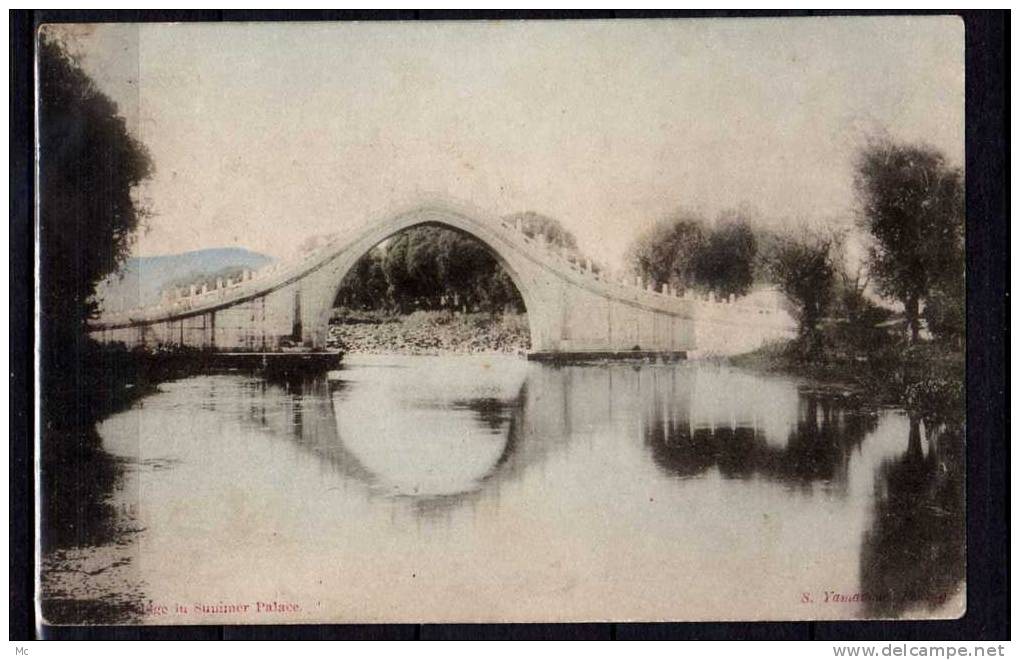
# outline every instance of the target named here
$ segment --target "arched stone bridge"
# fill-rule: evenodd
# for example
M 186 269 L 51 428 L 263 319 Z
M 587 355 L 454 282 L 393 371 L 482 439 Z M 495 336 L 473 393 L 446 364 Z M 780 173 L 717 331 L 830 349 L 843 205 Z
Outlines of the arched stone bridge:
M 210 290 L 197 291 L 153 306 L 103 314 L 90 326 L 92 336 L 103 342 L 122 342 L 129 346 L 187 346 L 229 351 L 275 352 L 294 345 L 318 351 L 325 348 L 329 319 L 341 282 L 357 260 L 381 241 L 405 229 L 422 224 L 444 225 L 467 233 L 488 245 L 514 282 L 527 306 L 532 356 L 655 353 L 687 355 L 693 351 L 723 354 L 749 350 L 770 339 L 791 336 L 794 321 L 776 305 L 754 305 L 739 301 L 716 302 L 677 294 L 666 287 L 656 291 L 633 278 L 615 277 L 592 267 L 591 261 L 563 251 L 540 236 L 529 238 L 518 224 L 446 202 L 423 204 L 385 217 L 370 225 L 335 236 L 326 244 L 292 262 L 276 264 Z

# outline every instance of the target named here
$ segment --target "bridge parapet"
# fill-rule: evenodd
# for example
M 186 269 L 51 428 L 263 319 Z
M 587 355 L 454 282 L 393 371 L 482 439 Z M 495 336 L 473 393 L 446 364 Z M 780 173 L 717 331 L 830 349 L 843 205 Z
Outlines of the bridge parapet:
M 786 314 L 778 307 L 742 302 L 743 298 L 731 296 L 727 299 L 717 300 L 710 294 L 697 295 L 689 290 L 682 293 L 666 284 L 662 284 L 660 289 L 655 289 L 653 283 L 646 283 L 640 278 L 630 279 L 625 275 L 611 272 L 601 267 L 595 270 L 591 259 L 578 253 L 568 253 L 548 241 L 536 240 L 526 235 L 520 225 L 501 220 L 501 227 L 512 234 L 519 243 L 538 252 L 560 266 L 575 274 L 604 285 L 614 294 L 631 300 L 648 302 L 654 305 L 666 301 L 668 305 L 677 300 L 678 310 L 685 310 L 684 303 L 693 303 L 701 310 L 718 313 L 739 312 L 755 315 L 779 317 L 782 324 L 787 322 L 781 318 Z

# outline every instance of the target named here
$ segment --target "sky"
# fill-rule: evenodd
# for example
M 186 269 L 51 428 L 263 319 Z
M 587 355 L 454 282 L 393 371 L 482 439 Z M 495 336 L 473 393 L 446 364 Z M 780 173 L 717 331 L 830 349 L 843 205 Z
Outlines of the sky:
M 307 238 L 366 224 L 423 196 L 455 199 L 500 215 L 530 209 L 556 218 L 575 234 L 582 251 L 612 266 L 620 266 L 627 246 L 641 230 L 682 207 L 713 217 L 726 209 L 747 208 L 765 225 L 850 226 L 855 206 L 852 184 L 854 153 L 876 135 L 937 146 L 957 166 L 964 157 L 963 23 L 955 17 L 846 18 L 505 22 L 142 24 L 50 26 L 80 57 L 83 67 L 112 98 L 152 155 L 156 172 L 139 192 L 153 213 L 135 248 L 138 255 L 166 254 L 210 247 L 239 246 L 285 259 Z

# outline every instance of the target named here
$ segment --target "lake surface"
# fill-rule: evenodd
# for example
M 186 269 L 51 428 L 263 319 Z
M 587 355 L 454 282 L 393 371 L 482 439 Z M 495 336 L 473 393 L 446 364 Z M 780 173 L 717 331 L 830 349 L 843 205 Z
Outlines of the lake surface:
M 121 520 L 117 537 L 109 543 L 60 551 L 48 559 L 51 593 L 92 603 L 128 603 L 149 623 L 598 620 L 688 620 L 960 616 L 964 608 L 963 450 L 961 438 L 913 423 L 899 410 L 867 410 L 842 393 L 813 390 L 789 378 L 765 376 L 709 363 L 550 366 L 502 356 L 354 357 L 328 378 L 279 384 L 242 374 L 200 376 L 174 381 L 97 427 L 103 450 L 125 468 L 110 497 L 110 512 Z

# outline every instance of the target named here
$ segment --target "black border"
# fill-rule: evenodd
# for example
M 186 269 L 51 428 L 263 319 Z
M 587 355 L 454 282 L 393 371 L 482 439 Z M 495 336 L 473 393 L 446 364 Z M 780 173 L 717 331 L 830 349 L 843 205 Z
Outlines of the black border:
M 10 639 L 27 640 L 36 638 L 34 609 L 33 328 L 34 237 L 33 232 L 33 38 L 35 27 L 44 22 L 382 20 L 556 19 L 927 14 L 956 14 L 964 21 L 966 36 L 966 130 L 968 329 L 967 613 L 954 621 L 886 622 L 661 623 L 454 625 L 373 625 L 44 627 L 44 639 L 193 639 L 210 640 L 315 639 L 666 639 L 899 640 L 1009 640 L 1009 478 L 1008 419 L 1006 409 L 1009 314 L 1005 304 L 1008 293 L 1008 120 L 1009 24 L 1007 11 L 855 11 L 490 11 L 299 11 L 185 10 L 181 11 L 11 10 L 10 15 L 10 303 L 10 606 Z

